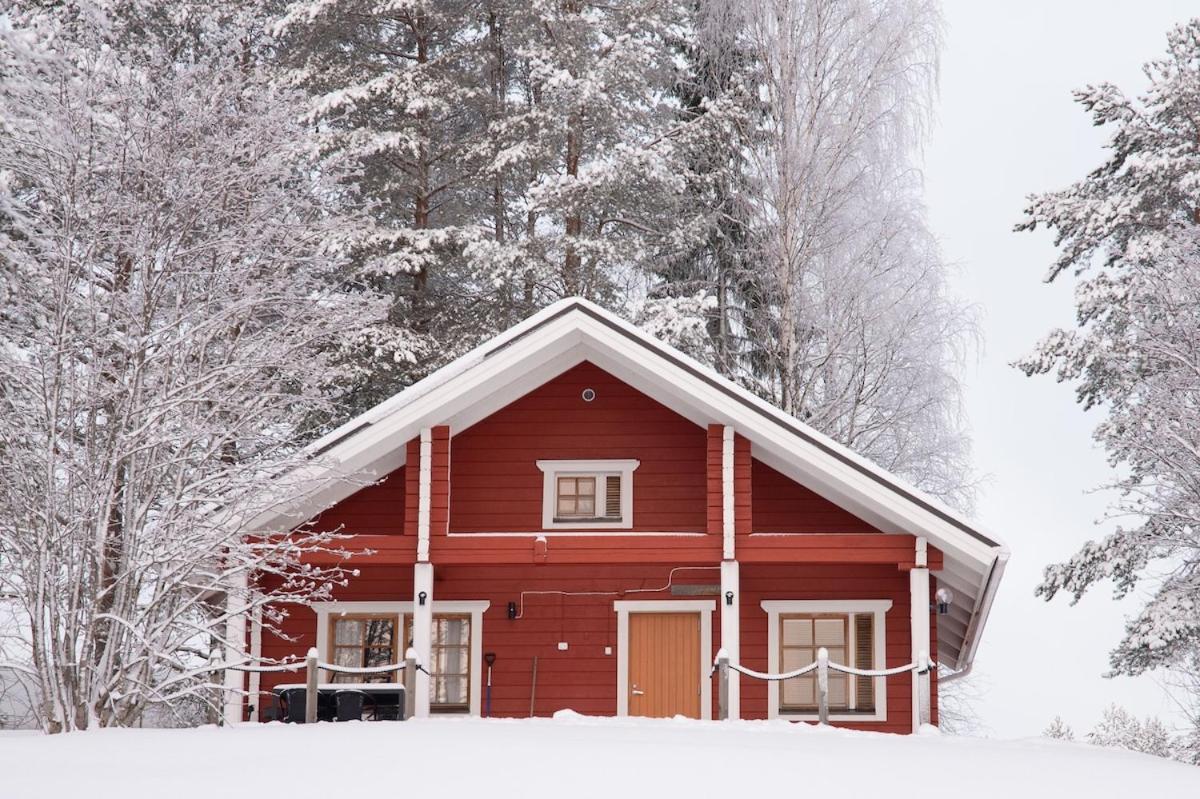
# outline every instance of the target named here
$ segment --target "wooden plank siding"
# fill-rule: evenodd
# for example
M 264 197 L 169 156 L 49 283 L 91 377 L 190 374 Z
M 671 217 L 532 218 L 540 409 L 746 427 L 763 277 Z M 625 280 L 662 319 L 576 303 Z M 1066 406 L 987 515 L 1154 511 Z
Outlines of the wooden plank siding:
M 671 567 L 667 565 L 435 565 L 434 600 L 489 600 L 491 605 L 483 615 L 483 651 L 496 653 L 492 700 L 493 716 L 528 716 L 533 656 L 539 657 L 535 714 L 543 717 L 563 708 L 602 716 L 616 713 L 617 615 L 612 602 L 622 599 L 674 600 L 670 591 L 635 591 L 666 586 Z M 885 620 L 888 668 L 910 662 L 908 577 L 905 573 L 887 565 L 809 565 L 751 564 L 742 567 L 740 609 L 742 663 L 761 672 L 767 669 L 767 615 L 759 603 L 767 599 L 889 599 L 894 603 Z M 340 601 L 406 601 L 412 597 L 412 570 L 404 567 L 366 566 L 349 585 L 334 592 Z M 315 613 L 308 608 L 292 607 L 282 627 L 292 642 L 264 632 L 263 655 L 270 658 L 299 657 L 316 642 Z M 911 678 L 906 675 L 889 678 L 887 721 L 838 725 L 891 732 L 910 731 Z M 742 677 L 742 717 L 767 718 L 766 683 Z M 676 572 L 675 585 L 711 585 L 717 581 L 717 568 Z M 508 619 L 507 604 L 513 601 L 522 607 L 521 592 L 564 592 L 588 595 L 526 594 L 521 619 Z M 713 649 L 705 658 L 710 663 L 720 643 L 720 608 L 712 613 Z M 263 691 L 280 682 L 296 682 L 295 676 L 263 674 Z M 568 644 L 567 651 L 558 650 L 560 640 Z
M 528 716 L 533 656 L 538 657 L 536 716 L 567 708 L 586 714 L 615 714 L 618 650 L 615 599 L 673 600 L 670 590 L 639 591 L 666 585 L 672 568 L 689 567 L 676 573 L 676 584 L 717 585 L 723 538 L 723 425 L 698 426 L 588 362 L 573 368 L 463 431 L 432 428 L 430 527 L 430 559 L 434 565 L 434 600 L 489 600 L 483 619 L 483 651 L 496 653 L 491 710 L 495 716 Z M 767 670 L 767 617 L 762 600 L 889 599 L 894 603 L 886 618 L 887 666 L 903 665 L 911 658 L 908 569 L 913 565 L 915 537 L 882 532 L 754 458 L 749 440 L 734 436 L 734 517 L 740 576 L 741 659 L 747 667 Z M 405 442 L 406 465 L 319 514 L 318 529 L 341 529 L 356 536 L 345 548 L 374 551 L 350 560 L 360 573 L 333 594 L 341 601 L 411 601 L 417 535 L 420 439 Z M 639 459 L 633 478 L 633 530 L 552 531 L 541 541 L 543 478 L 536 460 Z M 298 605 L 282 623 L 283 638 L 264 630 L 262 655 L 267 658 L 300 657 L 316 642 L 316 613 Z M 892 732 L 910 731 L 911 676 L 889 679 L 887 720 L 843 725 Z M 741 703 L 743 718 L 767 718 L 765 683 L 742 678 Z M 711 618 L 713 651 L 702 655 L 710 662 L 720 642 L 720 607 Z M 508 619 L 507 603 L 520 603 L 526 591 L 522 619 Z M 298 676 L 265 674 L 262 690 Z M 930 546 L 929 565 L 934 572 L 942 567 L 942 553 Z M 331 564 L 335 556 L 313 555 L 310 563 Z M 581 399 L 585 387 L 597 392 L 591 403 Z M 936 616 L 929 650 L 936 652 Z
M 541 531 L 543 475 L 535 463 L 540 459 L 639 459 L 640 465 L 633 475 L 633 532 L 707 532 L 706 431 L 590 363 L 581 363 L 476 424 L 453 436 L 451 465 L 450 532 Z M 581 399 L 583 389 L 594 388 L 597 397 L 589 403 Z

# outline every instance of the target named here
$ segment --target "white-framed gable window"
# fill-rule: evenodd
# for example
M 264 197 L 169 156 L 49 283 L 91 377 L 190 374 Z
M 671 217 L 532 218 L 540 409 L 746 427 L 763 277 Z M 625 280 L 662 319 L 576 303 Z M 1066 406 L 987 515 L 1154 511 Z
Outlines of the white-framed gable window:
M 637 460 L 537 460 L 537 466 L 543 473 L 543 529 L 630 529 L 633 525 L 633 473 L 641 463 Z
M 885 617 L 892 604 L 890 600 L 767 600 L 760 605 L 768 613 L 768 671 L 772 673 L 791 671 L 815 661 L 817 648 L 827 648 L 831 660 L 865 670 L 883 669 L 886 661 Z M 834 721 L 882 721 L 887 719 L 887 686 L 885 677 L 865 678 L 831 672 L 829 687 L 830 719 Z M 815 676 L 807 675 L 782 682 L 768 682 L 768 718 L 817 720 Z

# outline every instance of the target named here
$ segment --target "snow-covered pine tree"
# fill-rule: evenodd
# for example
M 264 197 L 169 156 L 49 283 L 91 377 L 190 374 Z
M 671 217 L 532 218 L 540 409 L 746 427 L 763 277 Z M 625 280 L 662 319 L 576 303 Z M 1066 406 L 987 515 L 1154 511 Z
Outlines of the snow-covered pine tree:
M 1149 717 L 1142 722 L 1122 707 L 1114 704 L 1106 708 L 1101 719 L 1087 736 L 1088 742 L 1094 745 L 1122 749 L 1168 758 L 1175 757 L 1175 743 L 1171 734 L 1157 718 Z
M 1072 741 L 1075 737 L 1073 730 L 1060 716 L 1055 716 L 1051 722 L 1042 733 L 1043 737 L 1052 739 Z
M 1054 281 L 1071 270 L 1078 277 L 1076 329 L 1053 331 L 1020 366 L 1027 374 L 1052 373 L 1077 385 L 1077 399 L 1085 408 L 1102 407 L 1106 412 L 1094 435 L 1120 473 L 1114 514 L 1128 520 L 1102 540 L 1089 542 L 1067 562 L 1048 566 L 1037 594 L 1049 600 L 1061 591 L 1077 599 L 1102 580 L 1112 579 L 1118 596 L 1127 594 L 1153 570 L 1153 592 L 1110 657 L 1114 673 L 1137 674 L 1160 666 L 1183 665 L 1200 647 L 1200 402 L 1200 121 L 1200 20 L 1192 20 L 1169 33 L 1167 56 L 1146 65 L 1150 88 L 1135 100 L 1108 83 L 1082 89 L 1075 96 L 1099 125 L 1112 127 L 1108 161 L 1065 190 L 1034 196 L 1019 229 L 1052 228 L 1061 251 L 1047 278 Z
M 331 174 L 314 169 L 298 96 L 277 89 L 246 55 L 246 37 L 211 20 L 201 26 L 205 58 L 179 58 L 178 37 L 134 39 L 116 5 L 77 3 L 12 10 L 0 25 L 0 316 L 0 593 L 15 602 L 25 674 L 39 721 L 48 732 L 134 723 L 150 705 L 168 705 L 189 697 L 218 703 L 212 663 L 224 655 L 226 592 L 251 574 L 267 577 L 243 607 L 316 598 L 345 575 L 340 569 L 296 568 L 304 551 L 340 548 L 337 536 L 299 533 L 282 541 L 248 537 L 250 520 L 274 498 L 260 495 L 264 475 L 281 473 L 301 460 L 297 442 L 333 410 L 344 378 L 338 351 L 385 314 L 387 306 L 365 291 L 349 292 L 338 232 L 356 219 L 341 214 L 326 183 Z M 277 605 L 263 608 L 264 625 L 275 629 L 281 617 Z

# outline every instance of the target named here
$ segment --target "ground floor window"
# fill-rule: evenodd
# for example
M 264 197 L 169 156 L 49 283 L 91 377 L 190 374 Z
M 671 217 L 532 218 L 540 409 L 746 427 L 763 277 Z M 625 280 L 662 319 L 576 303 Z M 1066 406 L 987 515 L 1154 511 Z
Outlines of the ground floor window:
M 332 660 L 335 665 L 357 668 L 382 666 L 396 663 L 395 640 L 397 616 L 392 615 L 347 615 L 333 618 L 331 622 Z M 389 682 L 394 676 L 386 673 L 365 675 L 336 673 L 332 675 L 332 682 Z
M 430 696 L 431 710 L 435 712 L 465 712 L 470 708 L 471 660 L 471 616 L 464 614 L 434 614 L 432 623 L 430 663 L 428 667 L 430 674 Z M 412 646 L 411 616 L 408 619 L 406 641 Z
M 768 672 L 779 673 L 793 671 L 815 662 L 818 650 L 823 647 L 828 651 L 831 662 L 866 670 L 883 669 L 886 663 L 885 616 L 893 603 L 889 600 L 768 600 L 761 603 L 768 616 Z M 881 677 L 859 677 L 829 670 L 829 714 L 833 720 L 882 720 L 886 718 L 886 679 Z M 768 717 L 815 719 L 818 712 L 817 680 L 815 672 L 803 676 L 768 684 Z
M 830 661 L 863 669 L 875 669 L 873 639 L 873 614 L 868 613 L 852 614 L 786 614 L 779 617 L 780 660 L 782 672 L 794 671 L 815 661 L 819 648 L 826 648 Z M 873 680 L 830 670 L 828 685 L 830 711 L 874 712 Z M 816 677 L 815 672 L 782 682 L 779 707 L 784 711 L 816 712 L 818 708 Z

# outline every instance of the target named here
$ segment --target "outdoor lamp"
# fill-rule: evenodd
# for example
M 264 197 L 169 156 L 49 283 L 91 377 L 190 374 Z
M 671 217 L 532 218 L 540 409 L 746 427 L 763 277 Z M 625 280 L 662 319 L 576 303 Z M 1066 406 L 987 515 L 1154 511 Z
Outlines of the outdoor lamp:
M 949 612 L 949 608 L 953 601 L 954 595 L 952 591 L 944 587 L 940 587 L 935 594 L 936 607 L 938 615 L 944 615 Z

